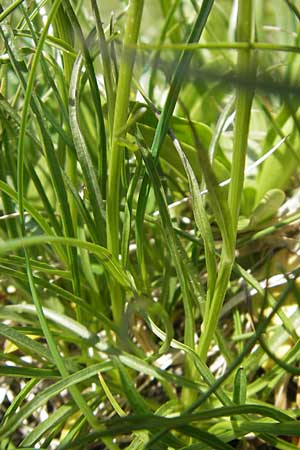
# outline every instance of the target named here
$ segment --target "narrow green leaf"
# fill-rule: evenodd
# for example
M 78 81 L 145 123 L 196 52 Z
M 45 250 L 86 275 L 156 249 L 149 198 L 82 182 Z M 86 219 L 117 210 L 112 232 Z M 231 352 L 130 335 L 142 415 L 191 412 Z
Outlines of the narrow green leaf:
M 100 372 L 98 375 L 98 377 L 100 382 L 103 390 L 106 396 L 113 408 L 120 417 L 125 416 L 127 416 L 126 415 L 125 411 L 121 408 L 119 404 L 114 397 L 109 387 L 105 381 Z
M 182 293 L 185 312 L 185 344 L 194 349 L 194 332 L 195 328 L 194 321 L 193 308 L 190 293 L 188 287 L 188 277 L 182 263 L 181 255 L 179 254 L 178 249 L 180 246 L 182 254 L 184 251 L 175 234 L 168 211 L 165 197 L 157 171 L 157 170 L 151 157 L 142 147 L 140 149 L 150 178 L 152 182 L 153 187 L 159 207 L 161 220 L 162 219 L 164 236 L 169 248 L 178 276 Z
M 208 276 L 208 294 L 207 292 L 208 302 L 212 298 L 217 277 L 217 267 L 215 253 L 215 244 L 210 225 L 203 201 L 202 202 L 201 194 L 197 178 L 196 177 L 191 165 L 181 147 L 180 143 L 171 130 L 169 132 L 171 136 L 174 146 L 178 153 L 187 174 L 192 199 L 194 216 L 196 225 L 201 234 L 204 244 L 205 254 Z M 208 304 L 205 308 L 209 308 Z
M 62 4 L 68 16 L 76 35 L 79 39 L 81 49 L 85 62 L 86 68 L 91 90 L 91 94 L 96 112 L 97 126 L 97 130 L 99 134 L 98 151 L 98 162 L 101 187 L 101 194 L 104 199 L 106 198 L 107 165 L 107 143 L 104 119 L 100 94 L 91 56 L 89 50 L 90 40 L 84 38 L 84 35 L 77 17 L 69 0 L 64 0 L 63 4 Z
M 22 4 L 24 0 L 15 0 L 13 3 L 4 10 L 1 7 L 0 18 L 0 23 L 7 17 L 21 4 Z
M 216 436 L 206 431 L 201 430 L 194 427 L 188 426 L 182 426 L 184 427 L 180 427 L 180 431 L 187 435 L 188 436 L 206 444 L 207 445 L 211 448 L 217 450 L 233 450 L 232 446 L 224 442 Z M 183 449 L 181 450 L 190 450 L 194 447 L 192 446 L 186 446 L 188 447 L 183 447 Z
M 106 345 L 104 349 L 101 344 L 98 336 L 90 331 L 83 325 L 67 316 L 55 311 L 45 307 L 43 307 L 43 313 L 46 318 L 54 322 L 58 326 L 63 328 L 76 335 L 80 337 L 91 345 L 98 345 L 101 351 L 105 350 Z M 11 330 L 12 329 L 7 330 L 5 329 L 10 327 L 3 326 L 6 328 L 4 329 L 0 327 L 1 333 L 6 333 L 7 336 L 11 335 L 10 339 L 22 345 L 24 341 L 28 348 L 30 349 L 28 338 L 31 342 L 31 339 L 22 334 L 19 338 L 20 332 L 16 338 L 15 336 L 16 332 Z M 36 315 L 36 310 L 34 305 L 22 304 L 17 304 L 15 305 L 9 305 L 2 308 L 7 310 L 25 312 Z M 32 348 L 36 351 L 41 347 L 36 347 L 36 349 Z M 20 341 L 21 337 L 24 339 Z M 17 337 L 18 341 L 16 341 Z
M 70 125 L 78 159 L 82 169 L 90 199 L 95 221 L 98 241 L 102 246 L 105 242 L 106 229 L 105 226 L 105 211 L 96 173 L 81 131 L 79 121 L 79 113 L 78 96 L 80 76 L 82 65 L 82 55 L 79 54 L 77 57 L 73 67 L 70 84 L 69 101 Z
M 117 358 L 114 358 L 114 363 L 119 372 L 123 391 L 129 403 L 135 412 L 139 414 L 150 412 L 150 409 L 140 393 L 136 390 L 127 372 L 127 371 Z
M 165 417 L 154 415 L 141 413 L 134 415 L 129 415 L 125 417 L 117 417 L 104 421 L 107 428 L 103 433 L 106 434 L 110 432 L 113 435 L 124 433 L 129 430 L 141 430 L 139 429 L 151 430 L 156 428 L 175 429 L 195 423 L 208 420 L 211 418 L 232 417 L 241 414 L 256 414 L 271 418 L 277 421 L 275 425 L 290 425 L 295 426 L 296 421 L 286 413 L 274 408 L 258 405 L 252 405 L 238 405 L 227 407 L 216 408 L 201 412 L 178 417 Z M 246 422 L 241 425 L 247 427 L 248 422 Z
M 92 365 L 74 374 L 67 376 L 62 380 L 46 388 L 42 391 L 35 395 L 34 399 L 30 401 L 13 416 L 7 420 L 7 421 L 0 429 L 0 436 L 5 437 L 18 428 L 18 426 L 22 424 L 23 420 L 44 404 L 50 399 L 61 392 L 63 390 L 71 387 L 96 375 L 98 372 L 103 371 L 111 370 L 112 367 L 110 362 L 105 362 Z
M 100 261 L 104 266 L 119 283 L 125 287 L 130 288 L 131 284 L 125 271 L 120 266 L 118 262 L 111 255 L 107 249 L 96 244 L 72 238 L 53 236 L 48 236 L 45 235 L 41 236 L 34 236 L 21 239 L 16 239 L 4 242 L 0 242 L 0 254 L 3 253 L 20 248 L 25 248 L 36 245 L 51 243 L 59 243 L 63 245 L 78 247 L 85 249 L 97 255 Z
M 184 50 L 176 67 L 167 98 L 156 128 L 155 134 L 151 148 L 152 155 L 155 159 L 158 158 L 162 144 L 167 134 L 170 119 L 174 111 L 180 90 L 185 79 L 192 56 L 192 52 Z M 214 3 L 214 0 L 204 0 L 201 5 L 201 7 L 187 42 L 188 44 L 196 42 L 200 39 L 206 23 Z M 140 210 L 137 216 L 137 221 L 136 226 L 141 231 L 137 234 L 142 236 L 142 228 L 147 201 L 149 193 L 148 181 L 147 176 L 145 176 L 140 190 L 138 208 Z
M 60 375 L 58 371 L 49 369 L 37 368 L 32 367 L 32 368 L 23 367 L 9 366 L 0 366 L 0 374 L 7 377 L 20 378 L 26 378 L 47 379 L 51 379 L 60 378 Z
M 183 376 L 179 376 L 163 370 L 137 357 L 124 352 L 118 356 L 118 357 L 122 364 L 134 370 L 139 373 L 143 373 L 151 377 L 156 378 L 162 382 L 165 380 L 169 383 L 173 383 L 197 391 L 200 389 L 201 385 L 195 381 L 190 380 Z
M 49 235 L 55 235 L 51 227 L 41 213 L 28 201 L 24 198 L 24 207 L 45 233 Z M 17 202 L 18 200 L 18 193 L 14 190 L 7 184 L 0 179 L 0 190 L 8 195 L 12 199 Z M 62 261 L 66 261 L 66 256 L 64 251 L 61 246 L 55 244 L 55 248 Z
M 51 429 L 60 424 L 63 424 L 66 419 L 72 414 L 75 413 L 76 409 L 73 405 L 63 405 L 55 411 L 45 420 L 37 425 L 25 438 L 21 443 L 21 445 L 26 446 L 34 445 L 35 444 L 49 432 Z
M 13 416 L 24 400 L 27 396 L 38 383 L 39 381 L 38 379 L 32 378 L 32 379 L 28 381 L 25 385 L 15 397 L 6 411 L 3 418 L 3 424 L 9 417 Z
M 246 401 L 247 387 L 247 380 L 244 368 L 240 367 L 237 371 L 235 376 L 234 383 L 233 398 L 233 402 L 238 405 L 244 405 Z
M 300 432 L 299 421 L 297 420 L 292 422 L 286 423 L 271 423 L 249 422 L 242 424 L 237 429 L 244 434 L 251 433 L 251 432 L 256 433 L 269 433 L 276 436 L 282 435 L 283 436 L 300 436 Z
M 48 361 L 53 361 L 52 357 L 50 353 L 47 348 L 35 340 L 30 338 L 22 333 L 18 332 L 17 330 L 2 323 L 0 323 L 0 334 L 11 341 L 15 343 L 15 345 L 21 349 L 25 349 L 28 352 Z

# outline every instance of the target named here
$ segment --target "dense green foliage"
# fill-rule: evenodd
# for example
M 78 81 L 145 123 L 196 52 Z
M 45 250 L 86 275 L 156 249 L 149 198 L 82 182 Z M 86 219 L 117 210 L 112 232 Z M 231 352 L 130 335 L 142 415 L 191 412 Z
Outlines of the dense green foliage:
M 299 448 L 299 343 L 300 323 L 299 300 L 299 203 L 300 91 L 297 81 L 300 59 L 300 8 L 294 0 L 154 0 L 107 1 L 87 0 L 6 0 L 0 3 L 0 307 L 1 365 L 1 450 L 40 448 L 46 449 L 175 450 L 276 448 L 286 450 Z

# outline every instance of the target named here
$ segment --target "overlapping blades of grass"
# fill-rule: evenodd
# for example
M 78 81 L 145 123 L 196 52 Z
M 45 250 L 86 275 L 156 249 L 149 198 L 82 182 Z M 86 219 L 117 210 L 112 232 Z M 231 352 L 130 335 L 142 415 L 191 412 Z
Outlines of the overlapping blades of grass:
M 70 121 L 70 125 L 79 163 L 80 163 L 83 173 L 93 212 L 97 236 L 97 242 L 102 245 L 106 240 L 105 211 L 96 173 L 89 153 L 80 129 L 79 118 L 79 110 L 78 99 L 80 76 L 82 65 L 82 56 L 79 54 L 74 64 L 70 84 L 69 103 Z
M 48 17 L 39 41 L 37 47 L 30 71 L 25 93 L 18 147 L 18 196 L 20 211 L 20 218 L 22 233 L 24 237 L 26 233 L 23 204 L 24 194 L 24 172 L 23 168 L 24 164 L 25 134 L 28 111 L 31 103 L 37 113 L 39 109 L 35 103 L 35 99 L 31 102 L 33 86 L 39 59 L 48 30 L 61 4 L 61 0 L 56 0 L 53 5 Z M 25 253 L 28 280 L 33 299 L 44 335 L 47 341 L 52 355 L 56 365 L 62 376 L 68 376 L 68 371 L 61 356 L 51 333 L 41 305 L 40 299 L 37 293 L 32 272 L 29 254 L 26 248 Z M 53 183 L 59 183 L 60 187 L 56 186 L 57 196 L 63 200 L 62 206 L 65 212 L 64 216 L 66 220 L 65 225 L 67 230 L 72 232 L 72 223 L 67 203 L 66 194 L 59 165 L 55 156 L 54 149 L 51 139 L 49 139 L 41 119 L 39 122 L 40 128 L 47 140 L 45 144 L 48 159 L 53 162 L 54 173 L 57 180 Z M 92 412 L 79 391 L 76 386 L 71 386 L 70 391 L 78 407 L 93 427 L 96 422 Z M 74 287 L 77 292 L 79 288 L 79 284 L 75 252 L 71 252 L 71 258 L 74 263 L 72 270 L 74 274 Z M 38 112 L 37 118 L 41 117 Z M 7 39 L 5 44 L 8 46 Z M 63 187 L 62 192 L 59 191 Z
M 178 50 L 183 51 L 157 130 L 146 114 L 136 126 L 135 115 L 144 106 L 136 100 L 128 103 L 133 70 L 127 71 L 127 93 L 115 110 L 125 105 L 122 124 L 116 131 L 116 147 L 123 152 L 119 174 L 124 184 L 117 202 L 109 206 L 122 221 L 121 262 L 118 253 L 106 250 L 105 236 L 106 138 L 112 134 L 115 105 L 114 84 L 118 79 L 119 46 L 124 37 L 123 19 L 128 16 L 124 10 L 104 33 L 106 2 L 101 2 L 101 16 L 96 2 L 64 1 L 59 7 L 60 23 L 53 36 L 45 36 L 44 24 L 55 2 L 37 2 L 13 2 L 0 16 L 6 54 L 1 55 L 1 117 L 0 137 L 4 137 L 1 153 L 0 187 L 4 214 L 0 220 L 1 249 L 18 254 L 0 257 L 1 277 L 4 281 L 0 317 L 8 323 L 0 328 L 6 346 L 0 356 L 8 361 L 0 370 L 5 377 L 35 377 L 16 396 L 3 421 L 5 437 L 12 439 L 35 409 L 43 408 L 48 399 L 56 398 L 57 411 L 30 433 L 21 445 L 51 447 L 60 438 L 59 449 L 85 448 L 102 442 L 111 450 L 128 444 L 130 450 L 179 448 L 193 450 L 247 446 L 250 431 L 274 447 L 286 450 L 296 449 L 294 444 L 276 436 L 277 431 L 294 435 L 295 401 L 283 391 L 289 410 L 284 414 L 265 404 L 277 396 L 277 386 L 288 376 L 292 387 L 299 373 L 297 365 L 299 313 L 281 309 L 286 295 L 291 293 L 296 306 L 296 271 L 291 271 L 287 289 L 278 300 L 264 292 L 265 284 L 250 265 L 253 255 L 242 257 L 252 242 L 258 243 L 255 255 L 262 256 L 257 239 L 284 230 L 290 222 L 273 217 L 275 226 L 256 231 L 265 225 L 250 219 L 253 229 L 238 229 L 239 262 L 245 269 L 231 272 L 235 251 L 236 224 L 242 187 L 250 98 L 256 85 L 262 89 L 266 82 L 255 82 L 251 74 L 235 80 L 242 98 L 234 148 L 236 159 L 232 167 L 229 208 L 232 218 L 228 213 L 226 191 L 217 185 L 213 147 L 220 138 L 220 148 L 228 173 L 233 142 L 231 124 L 225 119 L 231 112 L 231 99 L 216 128 L 215 124 L 228 99 L 228 80 L 222 83 L 214 70 L 220 55 L 234 68 L 236 52 L 261 52 L 274 62 L 275 44 L 225 41 L 227 32 L 233 36 L 234 10 L 230 19 L 220 3 L 210 12 L 213 1 L 202 1 L 202 24 L 207 29 L 200 47 L 177 44 L 179 37 L 190 29 L 190 2 L 198 14 L 197 2 L 160 1 L 164 23 L 161 38 L 173 44 L 153 47 L 149 43 L 138 46 L 136 66 L 142 68 L 141 84 L 148 80 L 149 61 L 142 67 L 144 51 L 156 50 L 149 91 L 155 94 L 160 108 L 167 93 L 164 82 L 170 75 L 162 64 Z M 249 157 L 255 159 L 274 145 L 277 135 L 283 138 L 292 131 L 279 153 L 283 160 L 298 146 L 297 116 L 298 98 L 286 102 L 277 115 L 272 112 L 281 104 L 274 83 L 264 94 L 265 115 L 261 103 L 254 112 Z M 166 136 L 181 86 L 180 100 L 190 108 L 187 114 L 181 106 L 175 114 L 192 117 L 196 128 L 215 130 L 209 155 L 204 151 L 210 146 L 200 134 L 188 143 L 194 155 L 192 160 L 177 147 L 183 166 Z M 225 291 L 241 294 L 241 279 L 257 290 L 259 299 L 249 296 L 253 309 L 259 301 L 268 303 L 272 314 L 252 312 L 254 328 L 250 327 L 245 305 L 234 298 L 225 307 L 216 334 L 215 330 Z M 297 62 L 297 31 L 294 25 L 285 40 L 292 45 L 278 45 L 283 64 Z M 264 196 L 264 188 L 282 177 L 271 180 L 272 159 L 265 155 L 268 161 L 258 177 L 252 171 L 251 178 L 258 181 L 256 200 Z M 291 2 L 280 2 L 274 16 L 284 31 L 292 13 L 298 18 Z M 92 414 L 102 415 L 128 413 L 123 422 L 109 421 L 98 429 Z M 19 193 L 17 188 L 16 153 L 9 150 L 16 146 L 18 132 L 24 133 L 25 117 L 26 127 L 19 154 Z M 198 183 L 201 177 L 201 164 L 209 194 L 205 209 L 201 201 Z M 63 407 L 56 382 L 57 377 L 72 394 Z M 50 382 L 56 386 L 43 403 L 37 391 Z M 194 330 L 200 325 L 201 315 L 206 323 L 199 351 Z M 96 19 L 102 62 L 97 51 L 90 6 Z M 257 34 L 265 33 L 262 17 L 263 6 L 256 2 L 259 19 Z M 275 352 L 284 342 L 291 346 L 281 360 Z M 150 27 L 135 35 L 135 42 L 148 39 Z M 204 359 L 213 336 L 218 346 L 213 347 L 207 365 Z M 27 235 L 15 240 L 21 227 L 17 222 L 19 213 Z M 112 231 L 117 238 L 110 246 L 118 249 L 121 226 Z M 205 417 L 197 421 L 197 409 L 205 404 Z M 152 212 L 158 203 L 159 214 L 144 215 L 146 204 Z M 200 77 L 207 64 L 213 79 Z M 65 372 L 60 363 L 55 348 L 64 355 Z M 146 240 L 142 241 L 141 225 L 145 217 Z M 36 60 L 41 49 L 41 39 L 45 43 L 38 68 Z M 179 117 L 174 121 L 187 127 L 189 120 Z M 218 30 L 205 23 L 209 14 L 212 25 L 222 23 Z M 141 177 L 146 169 L 148 182 L 141 187 Z M 193 54 L 195 64 L 190 74 L 187 68 Z M 272 321 L 276 313 L 283 322 L 283 327 Z M 100 384 L 95 370 L 106 372 Z M 110 317 L 110 296 L 114 296 L 112 321 Z M 25 91 L 25 111 L 21 122 L 19 112 L 23 105 Z M 192 79 L 197 64 L 201 68 L 198 78 Z M 175 205 L 183 194 L 185 198 L 184 207 Z M 115 433 L 116 439 L 105 440 L 105 433 Z M 12 12 L 20 23 L 6 20 Z M 192 195 L 192 211 L 186 193 L 189 189 Z M 107 105 L 101 106 L 102 93 L 106 94 Z M 101 368 L 93 363 L 104 360 L 106 365 Z M 151 2 L 145 5 L 146 11 L 153 11 Z M 77 392 L 71 385 L 77 375 Z M 187 315 L 182 315 L 181 295 Z M 153 155 L 149 150 L 154 133 Z M 289 50 L 295 57 L 285 58 Z M 286 179 L 296 171 L 284 173 Z M 218 267 L 221 244 L 223 254 Z M 126 124 L 130 107 L 133 113 Z M 194 235 L 197 226 L 202 236 Z M 145 15 L 141 26 L 150 19 Z M 49 344 L 39 341 L 46 336 Z M 270 69 L 276 79 L 275 66 Z M 221 130 L 226 121 L 226 134 Z
M 192 57 L 192 53 L 188 51 L 184 51 L 181 56 L 177 65 L 175 72 L 168 94 L 168 96 L 163 109 L 156 129 L 151 149 L 152 156 L 157 159 L 159 155 L 160 149 L 167 134 L 170 119 L 174 111 L 178 96 L 186 75 L 188 67 Z M 141 267 L 144 267 L 144 256 L 142 238 L 143 234 L 142 230 L 147 201 L 149 193 L 149 189 L 147 175 L 145 175 L 143 181 L 140 191 L 137 209 L 136 222 L 137 233 L 136 231 L 137 251 Z M 202 33 L 214 2 L 214 0 L 204 0 L 187 42 L 188 44 L 196 42 L 200 39 Z
M 177 273 L 183 300 L 185 314 L 184 337 L 185 344 L 193 350 L 195 346 L 195 331 L 194 310 L 193 299 L 191 293 L 190 281 L 192 274 L 189 274 L 189 265 L 187 264 L 188 258 L 179 240 L 174 231 L 167 207 L 165 196 L 152 156 L 141 146 L 140 150 L 141 150 L 146 167 L 154 189 L 160 212 L 163 227 L 162 230 Z M 187 375 L 191 377 L 193 372 L 192 368 L 191 361 L 187 358 Z M 202 297 L 202 293 L 199 291 L 198 302 Z M 198 285 L 197 281 L 192 285 L 196 286 Z

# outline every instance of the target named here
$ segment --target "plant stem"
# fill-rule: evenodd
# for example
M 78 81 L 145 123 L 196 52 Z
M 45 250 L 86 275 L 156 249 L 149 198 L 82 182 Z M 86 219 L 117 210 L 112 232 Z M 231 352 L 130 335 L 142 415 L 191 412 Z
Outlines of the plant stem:
M 4 10 L 3 9 L 1 6 L 0 17 L 0 23 L 10 14 L 21 4 L 25 1 L 23 0 L 17 0 L 14 2 Z
M 232 223 L 234 235 L 236 233 L 238 219 L 244 179 L 245 161 L 246 157 L 249 128 L 252 102 L 254 93 L 253 89 L 244 89 L 241 87 L 237 87 L 236 98 L 236 115 L 233 148 L 233 157 L 231 171 L 231 183 L 229 187 L 228 201 L 230 211 L 232 215 Z M 237 38 L 240 41 L 251 42 L 253 35 L 253 27 L 252 23 L 253 11 L 252 0 L 240 0 L 238 13 Z M 238 53 L 238 74 L 242 76 L 255 76 L 254 66 L 253 62 L 254 58 L 249 50 L 240 50 Z
M 210 344 L 215 332 L 222 306 L 229 282 L 235 255 L 236 236 L 239 213 L 244 180 L 244 174 L 250 119 L 252 102 L 254 91 L 238 87 L 236 93 L 236 115 L 234 135 L 233 156 L 231 171 L 231 183 L 229 188 L 228 201 L 229 216 L 228 231 L 230 239 L 223 241 L 223 246 L 220 263 L 219 273 L 213 298 L 211 303 L 210 308 L 206 308 L 202 326 L 202 332 L 198 348 L 200 357 L 205 361 Z M 239 41 L 250 43 L 252 39 L 253 25 L 253 13 L 252 0 L 240 0 L 238 11 L 237 37 Z M 240 49 L 238 55 L 237 69 L 239 75 L 251 74 L 255 75 L 252 55 L 249 49 Z
M 135 57 L 135 50 L 132 48 L 137 44 L 143 8 L 143 0 L 131 0 L 129 5 L 121 58 L 119 72 L 119 76 L 116 95 L 116 101 L 112 134 L 109 167 L 107 206 L 107 242 L 108 248 L 114 257 L 118 259 L 119 255 L 119 221 L 120 185 L 121 169 L 124 157 L 124 153 L 119 143 L 120 136 L 126 124 L 128 113 L 132 75 Z M 112 309 L 114 318 L 119 323 L 122 319 L 122 300 L 119 287 L 111 286 Z

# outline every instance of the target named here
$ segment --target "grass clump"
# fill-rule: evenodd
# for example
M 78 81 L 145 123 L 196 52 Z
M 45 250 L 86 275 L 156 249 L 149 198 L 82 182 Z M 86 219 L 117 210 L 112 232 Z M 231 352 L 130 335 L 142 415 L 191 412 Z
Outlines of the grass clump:
M 296 2 L 285 0 L 275 3 L 250 0 L 156 1 L 107 2 L 62 0 L 21 2 L 2 2 L 0 14 L 0 151 L 1 355 L 2 397 L 1 448 L 88 449 L 274 449 L 295 449 L 299 447 L 299 338 L 298 278 L 299 274 L 299 151 L 299 90 L 296 76 L 299 63 L 299 11 Z

